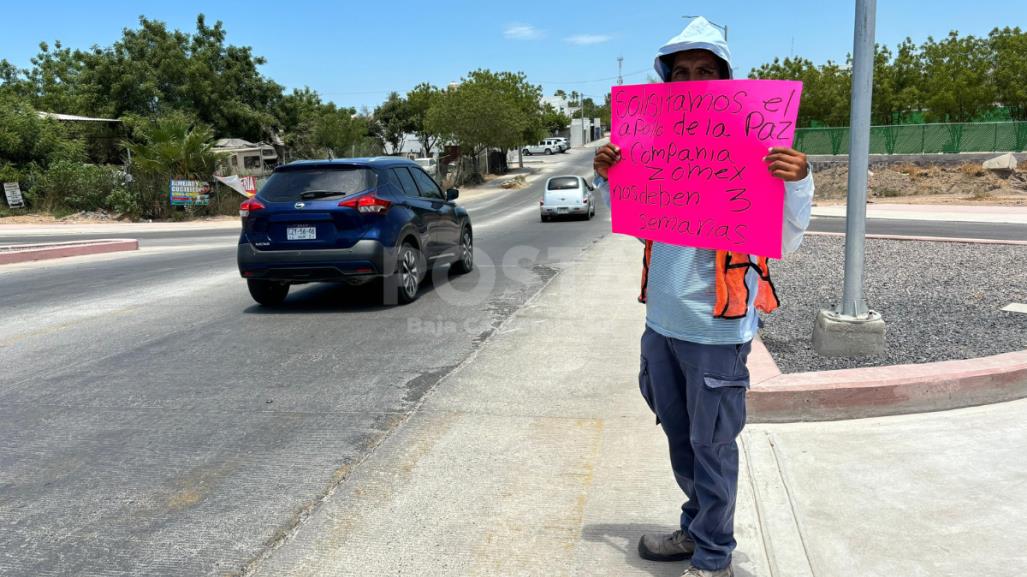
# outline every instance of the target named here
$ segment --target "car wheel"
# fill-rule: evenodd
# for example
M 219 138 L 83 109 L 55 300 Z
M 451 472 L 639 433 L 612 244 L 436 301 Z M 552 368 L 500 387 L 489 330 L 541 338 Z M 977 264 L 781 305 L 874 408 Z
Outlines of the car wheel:
M 424 263 L 420 251 L 410 243 L 404 243 L 397 254 L 397 262 L 396 271 L 386 280 L 386 289 L 389 295 L 395 294 L 399 304 L 407 304 L 416 300 L 421 280 L 423 276 Z
M 549 221 L 549 217 L 545 215 L 540 215 L 540 218 L 541 222 L 547 222 Z
M 253 299 L 262 306 L 276 306 L 282 304 L 288 294 L 290 288 L 288 284 L 271 281 L 252 279 L 247 279 L 247 283 L 248 289 Z
M 552 150 L 550 148 L 546 148 L 545 150 L 545 154 L 547 155 L 551 155 L 552 154 Z
M 473 255 L 473 237 L 470 229 L 465 226 L 462 230 L 460 240 L 460 255 L 458 260 L 451 267 L 452 272 L 456 274 L 466 274 L 472 271 L 474 266 Z
M 527 149 L 523 149 L 522 152 L 522 154 L 527 156 L 531 156 L 533 154 Z

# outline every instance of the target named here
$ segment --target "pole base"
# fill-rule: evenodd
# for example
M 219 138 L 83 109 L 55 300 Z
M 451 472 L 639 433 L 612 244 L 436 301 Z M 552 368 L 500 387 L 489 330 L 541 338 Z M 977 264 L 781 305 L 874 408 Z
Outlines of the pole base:
M 818 312 L 813 333 L 814 350 L 821 355 L 831 357 L 854 357 L 875 355 L 883 353 L 885 345 L 885 322 L 879 313 L 870 310 L 866 317 L 853 317 L 822 309 Z

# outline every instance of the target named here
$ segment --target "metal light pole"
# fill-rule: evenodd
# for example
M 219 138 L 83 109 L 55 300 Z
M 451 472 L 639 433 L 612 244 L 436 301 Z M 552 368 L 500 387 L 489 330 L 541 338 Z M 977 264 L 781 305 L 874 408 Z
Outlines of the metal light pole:
M 866 196 L 869 162 L 870 118 L 874 60 L 876 0 L 856 0 L 850 123 L 850 139 L 844 281 L 842 303 L 833 311 L 821 310 L 818 316 L 813 337 L 815 349 L 821 354 L 831 356 L 856 356 L 880 353 L 884 346 L 884 322 L 879 314 L 868 309 L 863 295 L 865 250 Z
M 867 308 L 863 293 L 863 278 L 865 255 L 866 194 L 869 164 L 869 141 L 874 49 L 876 0 L 857 0 L 855 30 L 850 119 L 850 150 L 849 159 L 844 288 L 840 313 L 852 317 L 866 316 Z
M 584 102 L 585 96 L 583 93 L 580 97 L 580 101 L 579 103 L 581 111 L 581 120 L 582 142 L 583 147 L 587 143 L 588 135 L 584 123 Z

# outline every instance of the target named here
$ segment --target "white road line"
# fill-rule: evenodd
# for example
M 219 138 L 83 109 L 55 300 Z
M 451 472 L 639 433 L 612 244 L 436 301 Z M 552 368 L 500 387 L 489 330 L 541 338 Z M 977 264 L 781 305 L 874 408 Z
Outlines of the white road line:
M 1001 309 L 1002 311 L 1019 313 L 1023 313 L 1027 314 L 1027 304 L 1023 303 L 1011 303 Z

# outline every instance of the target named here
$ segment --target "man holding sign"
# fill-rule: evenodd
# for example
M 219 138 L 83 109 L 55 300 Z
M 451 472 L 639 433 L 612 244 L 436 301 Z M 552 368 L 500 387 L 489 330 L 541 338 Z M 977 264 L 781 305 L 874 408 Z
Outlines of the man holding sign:
M 809 221 L 814 186 L 805 155 L 790 147 L 802 83 L 773 81 L 731 81 L 730 53 L 724 35 L 701 16 L 659 50 L 654 66 L 665 84 L 615 87 L 612 96 L 612 142 L 598 149 L 594 161 L 597 185 L 610 200 L 614 231 L 645 239 L 640 301 L 647 303 L 646 329 L 641 340 L 640 389 L 668 438 L 672 470 L 687 500 L 682 507 L 679 530 L 672 533 L 643 535 L 637 547 L 642 558 L 661 561 L 692 559 L 684 577 L 732 577 L 733 526 L 738 470 L 737 438 L 745 424 L 745 395 L 750 382 L 746 361 L 759 324 L 757 309 L 772 312 L 778 305 L 766 259 L 797 250 Z

